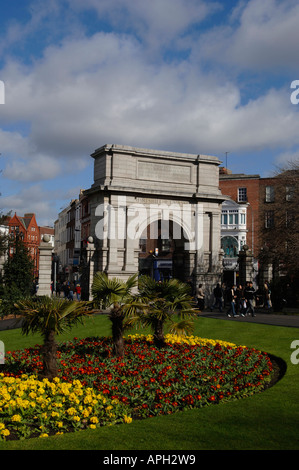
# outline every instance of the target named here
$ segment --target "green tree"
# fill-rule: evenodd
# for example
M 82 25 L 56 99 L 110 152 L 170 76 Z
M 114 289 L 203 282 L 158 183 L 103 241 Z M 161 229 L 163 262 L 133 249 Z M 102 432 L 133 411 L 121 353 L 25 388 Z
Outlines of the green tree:
M 91 304 L 87 302 L 70 301 L 62 299 L 57 299 L 45 296 L 32 299 L 25 299 L 21 300 L 15 304 L 16 312 L 23 316 L 22 328 L 22 334 L 26 335 L 38 332 L 43 336 L 43 343 L 41 350 L 43 361 L 43 372 L 42 376 L 51 380 L 58 375 L 57 350 L 57 344 L 55 340 L 55 336 L 71 328 L 79 322 L 82 322 L 83 317 L 92 313 Z
M 139 314 L 141 322 L 144 326 L 149 326 L 153 330 L 154 342 L 157 347 L 160 348 L 165 346 L 164 329 L 166 325 L 171 333 L 182 334 L 186 334 L 193 331 L 193 324 L 192 320 L 196 315 L 196 311 L 193 305 L 194 303 L 190 293 L 190 287 L 186 284 L 176 279 L 166 280 L 161 282 L 157 282 L 153 279 L 147 276 L 142 276 L 139 281 L 139 291 L 142 305 L 147 305 L 147 307 L 142 309 Z
M 14 310 L 14 303 L 19 299 L 31 296 L 34 277 L 34 263 L 27 248 L 18 236 L 16 239 L 10 242 L 8 248 L 10 252 L 3 266 L 3 270 L 1 282 L 2 282 L 2 290 L 1 295 L 2 299 L 1 308 L 2 315 L 7 315 L 15 313 Z
M 24 244 L 22 240 L 18 236 L 12 245 L 11 243 L 9 247 L 13 249 L 13 253 L 9 255 L 3 267 L 3 280 L 6 286 L 10 288 L 13 286 L 17 287 L 21 294 L 24 296 L 30 295 L 32 287 L 34 276 L 34 262 L 29 253 L 28 248 Z
M 106 273 L 101 272 L 97 272 L 94 277 L 92 288 L 92 292 L 94 305 L 98 308 L 109 309 L 109 317 L 112 323 L 112 328 L 113 350 L 115 356 L 124 356 L 124 342 L 123 338 L 124 330 L 130 326 L 133 317 L 136 318 L 137 310 L 142 307 L 139 301 L 139 297 L 136 292 L 134 295 L 133 291 L 137 286 L 137 274 L 132 276 L 125 282 L 115 278 L 109 279 Z

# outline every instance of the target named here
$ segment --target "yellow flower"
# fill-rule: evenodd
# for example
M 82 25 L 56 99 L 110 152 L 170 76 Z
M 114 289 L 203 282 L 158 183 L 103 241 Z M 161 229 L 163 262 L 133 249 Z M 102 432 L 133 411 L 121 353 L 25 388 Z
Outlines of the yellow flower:
M 10 435 L 10 431 L 7 429 L 5 429 L 1 431 L 0 434 L 1 434 L 5 437 L 9 435 Z
M 18 413 L 17 415 L 13 415 L 11 419 L 11 421 L 16 422 L 20 422 L 22 418 L 21 417 Z
M 90 411 L 86 409 L 85 408 L 82 412 L 83 417 L 85 417 L 85 418 L 89 416 L 90 415 Z
M 90 422 L 95 424 L 99 423 L 99 421 L 97 417 L 94 416 L 90 418 Z
M 132 418 L 126 415 L 124 415 L 124 422 L 128 424 L 132 422 Z
M 46 433 L 42 433 L 42 435 L 41 433 L 39 437 L 41 438 L 48 437 L 48 434 Z
M 91 429 L 96 429 L 96 425 L 92 424 L 90 424 L 89 427 Z

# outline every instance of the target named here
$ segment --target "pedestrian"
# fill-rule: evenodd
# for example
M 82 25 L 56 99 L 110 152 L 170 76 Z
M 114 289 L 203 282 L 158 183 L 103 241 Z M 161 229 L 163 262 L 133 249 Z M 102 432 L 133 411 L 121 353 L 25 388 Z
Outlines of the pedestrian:
M 72 302 L 73 301 L 74 295 L 75 286 L 73 282 L 71 282 L 69 288 L 69 298 Z
M 271 292 L 268 281 L 265 281 L 264 286 L 264 307 L 268 309 L 268 310 L 272 307 L 271 298 Z
M 256 290 L 254 289 L 252 281 L 249 281 L 248 285 L 245 287 L 244 294 L 246 300 L 247 306 L 246 311 L 246 315 L 251 311 L 252 318 L 253 317 L 255 317 L 254 303 Z
M 203 311 L 204 310 L 205 302 L 205 296 L 203 291 L 202 284 L 199 284 L 198 286 L 196 296 L 197 294 L 197 302 L 199 310 Z
M 223 313 L 222 312 L 223 302 L 223 290 L 220 285 L 219 282 L 216 287 L 215 287 L 213 291 L 214 297 L 214 303 L 210 310 L 212 310 L 217 307 L 219 308 L 219 312 Z
M 65 281 L 63 284 L 63 288 L 64 298 L 67 299 L 69 298 L 69 286 L 67 282 Z
M 81 294 L 81 288 L 80 284 L 77 284 L 75 289 L 78 302 L 79 300 L 80 302 Z
M 235 290 L 236 285 L 233 285 L 228 291 L 227 295 L 228 293 L 229 308 L 226 313 L 226 314 L 230 318 L 232 313 L 233 317 L 237 317 L 239 316 L 235 311 L 235 301 L 236 297 Z
M 61 287 L 60 281 L 59 283 L 57 280 L 56 285 L 56 296 L 59 297 L 60 297 Z
M 242 285 L 238 285 L 235 292 L 236 296 L 235 310 L 236 314 L 240 313 L 243 317 L 245 316 L 244 307 L 244 294 Z

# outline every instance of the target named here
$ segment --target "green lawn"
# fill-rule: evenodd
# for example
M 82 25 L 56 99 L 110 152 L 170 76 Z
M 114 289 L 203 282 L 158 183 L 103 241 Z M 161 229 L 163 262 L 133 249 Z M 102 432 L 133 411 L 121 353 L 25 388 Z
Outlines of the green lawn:
M 286 374 L 275 386 L 259 394 L 240 400 L 160 417 L 137 421 L 130 424 L 108 427 L 41 439 L 32 439 L 21 441 L 9 441 L 0 443 L 0 450 L 155 450 L 299 450 L 299 407 L 298 403 L 299 393 L 299 365 L 293 365 L 289 359 L 293 351 L 290 347 L 292 341 L 299 340 L 299 330 L 295 328 L 281 327 L 203 318 L 197 318 L 194 334 L 204 337 L 225 340 L 266 351 L 284 360 L 287 366 Z M 84 327 L 76 327 L 69 333 L 57 338 L 62 341 L 68 338 L 98 335 L 103 336 L 110 334 L 110 322 L 105 316 L 97 316 L 87 320 Z M 40 343 L 40 336 L 22 337 L 19 330 L 0 331 L 0 338 L 5 344 L 6 350 L 20 349 Z

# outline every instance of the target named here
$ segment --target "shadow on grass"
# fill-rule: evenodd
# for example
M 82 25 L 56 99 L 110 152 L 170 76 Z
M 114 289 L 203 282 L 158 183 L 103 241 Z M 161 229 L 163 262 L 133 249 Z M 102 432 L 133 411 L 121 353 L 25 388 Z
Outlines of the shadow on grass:
M 274 372 L 273 376 L 271 380 L 265 387 L 265 389 L 269 388 L 273 386 L 281 380 L 284 376 L 286 372 L 287 368 L 287 363 L 281 358 L 272 354 L 268 353 L 267 353 L 270 359 L 273 366 L 273 370 Z

